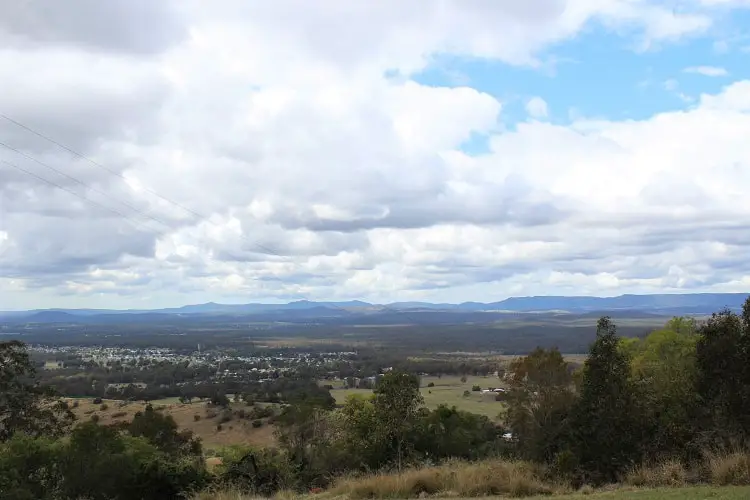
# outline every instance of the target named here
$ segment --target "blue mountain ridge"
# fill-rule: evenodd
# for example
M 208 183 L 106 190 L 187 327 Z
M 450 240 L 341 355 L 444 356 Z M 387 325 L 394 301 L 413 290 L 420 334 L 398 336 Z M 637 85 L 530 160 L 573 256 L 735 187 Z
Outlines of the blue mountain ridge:
M 357 300 L 333 302 L 319 302 L 304 300 L 274 304 L 255 303 L 239 304 L 221 304 L 212 302 L 172 308 L 132 310 L 84 309 L 41 309 L 22 311 L 0 312 L 0 320 L 20 320 L 46 322 L 60 322 L 85 317 L 116 316 L 127 322 L 126 316 L 137 315 L 155 317 L 205 315 L 219 316 L 223 315 L 240 316 L 289 314 L 313 317 L 347 314 L 352 315 L 380 314 L 390 312 L 512 312 L 523 313 L 556 311 L 577 314 L 597 312 L 636 311 L 666 314 L 707 314 L 726 308 L 737 311 L 750 293 L 689 293 L 683 294 L 622 295 L 615 297 L 574 296 L 546 296 L 512 297 L 492 303 L 468 302 L 456 304 L 420 302 L 397 302 L 386 304 L 375 304 Z

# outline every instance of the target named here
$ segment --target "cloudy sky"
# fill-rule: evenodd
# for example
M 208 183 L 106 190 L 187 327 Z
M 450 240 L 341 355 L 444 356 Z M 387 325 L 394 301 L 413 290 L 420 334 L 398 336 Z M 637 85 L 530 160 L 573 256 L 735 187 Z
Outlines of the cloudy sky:
M 493 301 L 516 295 L 750 291 L 750 0 L 426 0 L 422 1 L 284 0 L 0 0 L 0 310 L 46 307 L 161 307 L 188 303 L 311 299 Z

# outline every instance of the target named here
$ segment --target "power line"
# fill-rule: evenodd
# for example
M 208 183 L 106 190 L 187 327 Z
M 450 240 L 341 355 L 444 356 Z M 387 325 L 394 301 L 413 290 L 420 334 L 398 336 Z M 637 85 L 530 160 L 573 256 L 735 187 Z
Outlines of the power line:
M 13 124 L 45 140 L 105 171 L 127 182 L 127 178 L 119 172 L 91 159 L 67 146 L 0 112 L 0 117 Z M 19 170 L 44 182 L 59 188 L 102 208 L 114 213 L 133 223 L 128 216 L 118 211 L 95 202 L 75 192 L 4 160 L 0 160 L 1 162 Z M 86 188 L 99 193 L 106 197 L 114 198 L 109 194 L 88 185 L 84 182 L 45 163 L 17 149 L 0 142 L 0 146 L 4 147 L 21 155 L 79 184 Z M 207 222 L 219 228 L 223 227 L 208 217 L 166 197 L 144 186 L 143 190 L 174 206 L 183 210 L 198 218 L 200 222 Z M 238 235 L 255 247 L 272 256 L 289 259 L 289 256 L 283 256 L 266 246 L 253 241 L 246 237 L 243 232 Z M 172 229 L 170 225 L 126 202 L 114 199 L 144 216 Z M 418 325 L 418 323 L 403 311 L 390 308 L 383 304 L 379 304 L 383 309 L 403 316 Z M 348 313 L 350 311 L 329 302 L 330 306 Z
M 77 192 L 39 175 L 31 171 L 12 163 L 2 159 L 0 159 L 0 163 L 4 164 L 22 172 L 43 182 L 54 187 L 69 193 L 87 202 L 104 210 L 111 212 L 120 217 L 136 227 L 142 226 L 151 231 L 155 230 L 141 222 L 132 220 L 129 216 L 115 209 L 97 202 Z
M 13 124 L 51 143 L 103 170 L 122 179 L 127 182 L 127 178 L 123 174 L 100 163 L 65 145 L 18 121 L 4 114 L 0 113 L 0 117 Z M 152 190 L 143 186 L 143 190 L 157 197 L 162 200 L 179 208 L 189 213 L 194 216 L 205 219 L 206 217 L 195 211 Z
M 0 117 L 13 124 L 57 146 L 94 166 L 107 172 L 127 182 L 128 180 L 123 174 L 100 163 L 46 135 L 0 112 Z M 217 227 L 222 227 L 210 219 L 210 216 L 206 216 L 147 187 L 143 185 L 142 190 L 188 213 L 197 218 L 201 222 L 206 222 Z M 283 257 L 270 248 L 259 243 L 251 241 L 241 232 L 240 237 L 248 241 L 257 248 L 268 254 L 280 257 Z
M 26 153 L 4 143 L 0 141 L 0 146 L 1 146 L 22 156 L 80 185 L 89 190 L 93 191 L 111 199 L 125 206 L 147 218 L 152 220 L 158 223 L 171 228 L 171 225 L 162 221 L 155 217 L 149 214 L 144 210 L 138 208 L 128 202 L 117 199 L 102 190 L 87 184 L 79 179 L 60 170 Z

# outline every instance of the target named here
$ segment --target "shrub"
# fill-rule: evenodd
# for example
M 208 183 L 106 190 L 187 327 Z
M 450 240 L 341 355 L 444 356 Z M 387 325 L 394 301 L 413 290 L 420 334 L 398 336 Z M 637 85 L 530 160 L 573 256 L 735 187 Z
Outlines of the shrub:
M 262 427 L 263 423 L 262 420 L 253 420 L 252 423 L 252 425 L 254 428 L 258 428 Z
M 95 414 L 94 413 L 91 417 L 91 421 L 95 423 L 98 423 L 100 419 L 99 415 Z
M 97 405 L 102 404 L 103 401 L 102 398 L 98 397 L 93 399 L 93 404 Z
M 79 406 L 79 402 L 78 400 L 74 400 L 72 404 L 72 408 L 78 408 Z
M 215 410 L 209 409 L 207 409 L 206 412 L 206 418 L 210 419 L 215 418 L 218 414 Z
M 467 378 L 466 376 L 462 376 L 460 379 L 460 380 L 462 383 L 466 383 L 467 382 Z
M 652 466 L 642 465 L 634 468 L 626 474 L 625 482 L 630 485 L 641 487 L 668 487 L 683 486 L 687 484 L 688 480 L 688 474 L 686 469 L 679 461 L 671 460 L 667 460 Z
M 463 393 L 463 397 L 469 397 L 470 395 L 470 391 L 466 390 Z
M 435 383 L 433 382 L 429 382 L 427 385 L 428 388 L 435 387 Z
M 721 486 L 730 485 L 750 485 L 750 455 L 739 452 L 735 452 L 724 455 L 709 455 L 707 459 L 708 472 L 712 484 Z
M 228 422 L 232 420 L 232 412 L 228 410 L 224 410 L 226 411 L 223 411 L 219 419 L 219 424 L 227 423 Z
M 104 404 L 101 404 L 99 409 L 102 411 L 104 411 L 108 410 L 109 407 L 108 406 L 106 403 L 102 403 Z
M 217 432 L 221 432 L 223 428 L 221 423 L 220 425 L 220 423 L 216 425 L 216 430 Z
M 472 387 L 472 391 L 475 392 L 479 392 L 481 391 L 481 387 L 477 385 L 475 385 Z
M 201 416 L 198 414 L 194 414 L 193 418 L 195 423 L 196 422 L 197 422 L 201 420 Z

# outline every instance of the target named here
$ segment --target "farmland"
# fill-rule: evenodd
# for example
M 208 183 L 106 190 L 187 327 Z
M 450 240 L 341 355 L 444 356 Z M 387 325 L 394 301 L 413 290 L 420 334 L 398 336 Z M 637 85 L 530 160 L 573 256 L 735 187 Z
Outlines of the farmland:
M 489 376 L 467 376 L 464 383 L 459 376 L 426 376 L 421 378 L 421 393 L 428 408 L 435 408 L 439 405 L 455 406 L 462 410 L 484 415 L 494 420 L 504 409 L 503 403 L 495 401 L 495 395 L 472 391 L 473 386 L 477 385 L 484 389 L 501 386 L 501 382 L 497 377 Z M 347 389 L 334 385 L 334 389 L 330 391 L 338 404 L 343 403 L 349 395 L 372 395 L 372 389 Z M 469 396 L 464 396 L 465 391 L 469 391 Z M 427 387 L 432 383 L 435 387 Z

